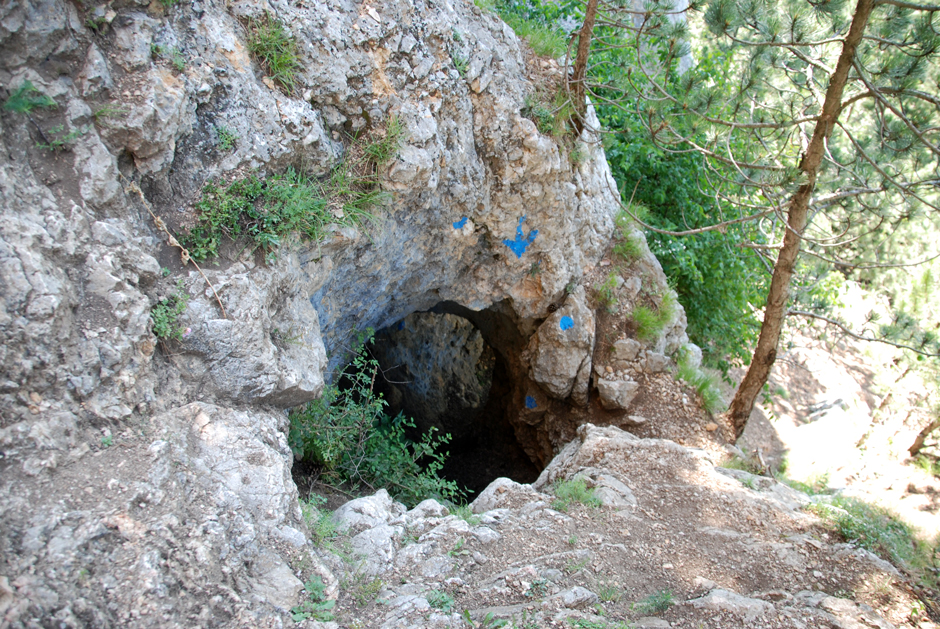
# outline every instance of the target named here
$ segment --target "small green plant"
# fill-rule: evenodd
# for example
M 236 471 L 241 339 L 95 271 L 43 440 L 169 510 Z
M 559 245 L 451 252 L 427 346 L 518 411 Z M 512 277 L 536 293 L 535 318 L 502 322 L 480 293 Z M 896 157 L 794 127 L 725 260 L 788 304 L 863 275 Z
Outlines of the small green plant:
M 930 589 L 936 595 L 940 589 L 940 537 L 936 536 L 931 540 L 919 538 L 911 527 L 887 510 L 857 499 L 838 496 L 832 499 L 831 506 L 821 503 L 815 503 L 807 507 L 832 526 L 839 535 L 848 542 L 856 544 L 882 557 L 915 576 L 922 586 Z
M 454 42 L 461 43 L 463 42 L 463 37 L 460 32 L 456 29 L 454 29 L 456 28 L 452 29 L 452 36 Z
M 108 104 L 98 109 L 93 112 L 96 124 L 102 125 L 106 120 L 118 117 L 126 113 L 128 109 L 111 104 Z
M 470 613 L 469 610 L 464 610 L 463 615 L 464 619 L 475 629 L 499 629 L 509 624 L 509 621 L 505 619 L 496 619 L 492 612 L 488 612 L 479 623 L 474 622 Z
M 573 280 L 567 283 L 565 287 L 565 291 L 566 295 L 570 295 L 574 293 L 578 286 L 577 282 Z
M 384 130 L 377 132 L 371 140 L 363 146 L 363 152 L 365 156 L 379 166 L 385 165 L 397 156 L 405 137 L 405 128 L 398 116 L 392 115 L 386 121 Z
M 538 599 L 544 598 L 548 592 L 548 580 L 541 578 L 533 581 L 528 589 L 524 594 L 526 597 Z
M 564 32 L 556 28 L 539 23 L 533 20 L 527 20 L 518 15 L 503 13 L 501 16 L 504 20 L 513 30 L 519 38 L 525 40 L 535 54 L 542 57 L 557 58 L 564 55 L 567 47 L 567 39 Z
M 300 501 L 302 514 L 315 546 L 320 547 L 331 542 L 338 534 L 338 530 L 330 512 L 322 507 L 326 504 L 326 497 L 312 494 L 307 501 Z
M 455 601 L 453 597 L 446 592 L 437 590 L 431 590 L 426 597 L 427 602 L 432 608 L 437 609 L 445 613 L 450 613 L 454 607 Z
M 367 347 L 363 346 L 344 371 L 333 381 L 345 383 L 342 389 L 336 384 L 327 386 L 321 398 L 291 411 L 288 441 L 294 453 L 323 466 L 323 478 L 331 482 L 369 487 L 372 491 L 383 486 L 397 499 L 412 507 L 429 496 L 445 501 L 457 501 L 463 493 L 456 484 L 438 476 L 447 454 L 442 448 L 450 439 L 449 435 L 437 437 L 433 428 L 415 441 L 406 438 L 405 431 L 415 428 L 414 421 L 403 417 L 390 418 L 383 412 L 387 402 L 373 392 L 372 386 L 379 364 L 367 354 Z
M 160 0 L 160 2 L 165 9 L 170 9 L 173 7 L 177 4 L 178 4 L 179 0 Z
M 613 247 L 612 252 L 629 264 L 641 258 L 643 254 L 643 250 L 637 237 L 631 233 L 626 236 L 618 243 Z
M 617 587 L 612 584 L 606 583 L 600 585 L 597 592 L 599 597 L 602 602 L 618 603 L 622 597 L 622 591 Z
M 218 143 L 219 149 L 226 152 L 234 148 L 239 138 L 238 134 L 227 126 L 216 126 L 215 131 Z
M 578 542 L 578 538 L 576 535 L 572 535 L 567 539 L 567 543 L 571 546 L 575 546 Z
M 574 574 L 584 569 L 588 564 L 590 560 L 589 557 L 584 556 L 579 559 L 572 559 L 566 564 L 565 569 L 569 574 Z
M 91 17 L 87 18 L 84 23 L 86 27 L 96 33 L 100 33 L 107 25 L 107 19 L 103 16 Z
M 720 462 L 719 466 L 728 469 L 734 469 L 744 471 L 754 475 L 761 475 L 764 470 L 760 463 L 753 456 L 747 456 L 743 458 L 733 455 L 729 455 Z
M 39 148 L 55 152 L 70 148 L 73 143 L 88 132 L 88 127 L 80 127 L 66 133 L 64 125 L 59 125 L 48 131 L 51 135 L 47 142 L 42 142 L 35 144 Z
M 325 599 L 325 585 L 319 577 L 314 577 L 305 583 L 304 588 L 308 595 L 308 599 L 299 605 L 291 608 L 292 620 L 299 623 L 308 619 L 326 622 L 332 621 L 335 617 L 331 611 L 335 605 L 335 600 Z
M 521 111 L 522 115 L 532 120 L 541 134 L 553 136 L 557 140 L 563 140 L 571 129 L 570 122 L 574 114 L 574 109 L 564 90 L 559 90 L 553 98 L 549 99 L 542 94 L 530 95 L 526 97 L 524 106 Z
M 113 436 L 111 435 L 106 435 L 101 439 L 101 443 L 103 447 L 107 448 L 112 446 L 113 444 Z
M 465 540 L 462 538 L 458 538 L 453 548 L 449 550 L 447 554 L 452 557 L 469 554 L 468 551 L 464 550 Z
M 631 605 L 631 609 L 640 614 L 654 614 L 666 611 L 675 604 L 674 596 L 671 590 L 665 589 L 658 591 Z
M 804 481 L 800 481 L 786 477 L 784 474 L 785 470 L 781 466 L 776 477 L 777 480 L 789 486 L 810 496 L 819 495 L 825 495 L 831 493 L 828 486 L 829 480 L 829 472 L 827 471 L 821 474 L 814 474 Z
M 571 480 L 557 481 L 553 486 L 555 498 L 552 502 L 552 508 L 566 512 L 571 504 L 576 503 L 580 503 L 590 507 L 597 507 L 601 506 L 601 501 L 595 495 L 593 488 L 588 488 L 584 479 L 580 478 L 576 478 Z
M 468 69 L 469 63 L 468 58 L 458 51 L 451 51 L 451 58 L 455 68 L 461 77 L 465 76 Z
M 451 508 L 451 512 L 458 517 L 466 522 L 472 527 L 478 525 L 481 521 L 480 517 L 474 514 L 471 509 L 470 506 L 465 504 L 465 505 L 456 506 Z
M 282 22 L 266 11 L 262 19 L 250 19 L 248 23 L 248 48 L 259 62 L 265 72 L 285 93 L 290 94 L 294 91 L 297 75 L 302 68 L 300 57 L 299 47 L 296 40 Z
M 639 340 L 649 341 L 659 336 L 675 315 L 675 297 L 671 291 L 663 295 L 657 308 L 641 305 L 634 308 L 631 317 L 636 327 L 636 335 Z
M 914 465 L 923 471 L 934 476 L 940 476 L 940 460 L 937 460 L 925 454 L 920 454 L 913 459 Z
M 178 72 L 182 72 L 186 66 L 186 59 L 184 54 L 179 49 L 175 47 L 156 44 L 151 44 L 151 53 L 153 57 L 167 59 Z
M 379 593 L 385 586 L 384 581 L 378 578 L 369 579 L 364 573 L 359 573 L 354 584 L 349 588 L 356 603 L 361 607 L 365 607 L 374 601 Z
M 612 271 L 604 282 L 596 285 L 594 288 L 597 301 L 599 305 L 603 307 L 609 312 L 616 312 L 616 307 L 618 302 L 616 294 L 618 281 L 616 272 Z
M 716 379 L 691 363 L 684 353 L 679 359 L 677 374 L 678 378 L 693 388 L 699 397 L 703 408 L 709 413 L 714 413 L 723 409 L 724 401 Z
M 542 271 L 541 266 L 541 261 L 540 259 L 533 262 L 530 266 L 529 272 L 529 276 L 534 278 L 541 274 Z
M 185 329 L 179 324 L 179 318 L 187 308 L 189 297 L 181 279 L 177 284 L 176 291 L 158 302 L 151 310 L 151 319 L 154 333 L 157 338 L 163 340 L 173 339 L 182 340 Z
M 46 94 L 37 89 L 29 80 L 25 80 L 20 86 L 12 91 L 10 95 L 4 103 L 3 108 L 5 110 L 26 115 L 30 115 L 35 109 L 56 108 L 56 101 Z

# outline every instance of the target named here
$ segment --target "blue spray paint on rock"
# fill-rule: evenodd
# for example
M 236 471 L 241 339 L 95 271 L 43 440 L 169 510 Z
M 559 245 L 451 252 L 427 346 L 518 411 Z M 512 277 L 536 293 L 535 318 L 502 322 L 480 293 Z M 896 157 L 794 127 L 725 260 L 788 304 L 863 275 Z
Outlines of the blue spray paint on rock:
M 459 221 L 453 222 L 453 227 L 458 230 L 461 229 L 465 226 L 468 221 L 468 217 L 462 217 Z
M 404 321 L 399 321 L 397 324 L 397 330 L 403 330 L 405 326 Z
M 561 330 L 567 330 L 573 327 L 574 325 L 573 319 L 569 316 L 566 315 L 561 317 L 559 324 Z
M 525 401 L 526 408 L 530 409 L 534 409 L 538 406 L 536 401 L 534 397 L 530 396 L 526 396 Z
M 504 239 L 503 243 L 508 247 L 516 254 L 517 258 L 521 258 L 526 249 L 535 239 L 538 233 L 537 229 L 532 230 L 527 237 L 523 234 L 522 225 L 526 217 L 524 216 L 519 219 L 519 223 L 516 230 L 516 235 L 514 240 Z

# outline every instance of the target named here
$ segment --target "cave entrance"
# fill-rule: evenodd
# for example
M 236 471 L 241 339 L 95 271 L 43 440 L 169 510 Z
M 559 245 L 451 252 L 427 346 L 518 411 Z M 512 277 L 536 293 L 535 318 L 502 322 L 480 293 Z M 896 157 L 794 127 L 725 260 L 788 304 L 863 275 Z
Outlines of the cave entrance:
M 520 483 L 533 483 L 540 471 L 520 445 L 509 419 L 513 389 L 513 363 L 524 345 L 524 340 L 508 317 L 497 309 L 475 312 L 446 301 L 427 312 L 414 313 L 376 333 L 372 351 L 381 368 L 374 386 L 389 403 L 389 415 L 403 414 L 414 419 L 417 431 L 424 433 L 432 427 L 450 435 L 449 454 L 441 475 L 465 488 L 471 500 L 495 478 L 508 477 Z

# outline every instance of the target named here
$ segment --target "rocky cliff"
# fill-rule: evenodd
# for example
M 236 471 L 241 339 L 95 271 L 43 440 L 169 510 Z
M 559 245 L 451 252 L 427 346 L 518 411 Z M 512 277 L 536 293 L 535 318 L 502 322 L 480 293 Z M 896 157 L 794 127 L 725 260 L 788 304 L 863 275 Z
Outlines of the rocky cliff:
M 557 64 L 527 55 L 508 26 L 469 2 L 114 1 L 109 3 L 44 0 L 4 3 L 0 9 L 0 95 L 3 99 L 0 163 L 0 298 L 0 467 L 0 616 L 12 626 L 281 626 L 302 585 L 289 561 L 329 574 L 308 548 L 293 481 L 285 409 L 317 397 L 361 330 L 389 328 L 415 313 L 435 309 L 469 320 L 478 330 L 507 379 L 500 409 L 531 463 L 542 467 L 574 432 L 578 422 L 561 422 L 564 408 L 591 404 L 595 334 L 589 280 L 610 241 L 618 201 L 597 139 L 586 136 L 564 143 L 543 134 L 522 112 L 540 82 L 558 80 Z M 322 179 L 353 158 L 360 139 L 386 130 L 400 125 L 403 140 L 390 160 L 369 173 L 387 199 L 358 225 L 343 220 L 341 208 L 318 241 L 290 238 L 266 254 L 236 239 L 198 269 L 174 244 L 196 221 L 206 185 L 277 176 L 292 168 Z M 249 48 L 253 27 L 278 23 L 298 45 L 298 61 L 288 86 Z M 175 293 L 183 302 L 177 339 L 154 336 L 152 308 Z M 681 309 L 663 334 L 643 347 L 653 355 L 673 352 L 685 341 Z M 659 266 L 648 253 L 619 284 L 665 287 Z

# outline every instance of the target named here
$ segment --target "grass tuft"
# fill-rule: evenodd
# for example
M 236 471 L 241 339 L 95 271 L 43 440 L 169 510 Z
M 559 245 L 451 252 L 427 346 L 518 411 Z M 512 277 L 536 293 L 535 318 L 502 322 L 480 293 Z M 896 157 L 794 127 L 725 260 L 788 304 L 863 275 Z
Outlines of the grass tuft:
M 674 596 L 671 590 L 660 590 L 652 594 L 637 602 L 632 604 L 631 609 L 640 614 L 652 614 L 664 612 L 675 604 Z
M 267 11 L 262 19 L 251 19 L 248 23 L 248 49 L 257 59 L 265 72 L 285 93 L 290 94 L 294 91 L 297 75 L 301 68 L 299 48 L 296 40 L 282 22 Z
M 555 498 L 552 502 L 552 508 L 557 510 L 566 512 L 571 504 L 576 503 L 580 503 L 590 507 L 599 507 L 602 503 L 595 495 L 594 488 L 588 488 L 584 479 L 580 478 L 555 482 L 553 488 Z
M 674 294 L 670 291 L 663 295 L 658 307 L 651 307 L 639 304 L 630 315 L 636 327 L 636 337 L 642 341 L 650 341 L 660 335 L 672 319 L 675 313 L 676 300 Z
M 717 383 L 717 378 L 692 365 L 686 360 L 679 358 L 677 374 L 678 378 L 693 388 L 699 397 L 703 408 L 709 413 L 713 414 L 724 409 L 724 401 Z
M 13 112 L 28 115 L 35 109 L 40 108 L 56 108 L 56 101 L 46 94 L 37 89 L 28 79 L 17 88 L 13 90 L 3 105 L 3 109 Z
M 838 496 L 832 499 L 831 506 L 824 503 L 816 503 L 808 508 L 832 526 L 837 533 L 848 542 L 856 544 L 888 560 L 901 569 L 915 576 L 921 585 L 932 590 L 935 595 L 940 591 L 940 536 L 930 540 L 920 539 L 912 528 L 892 513 L 882 508 L 857 499 Z

